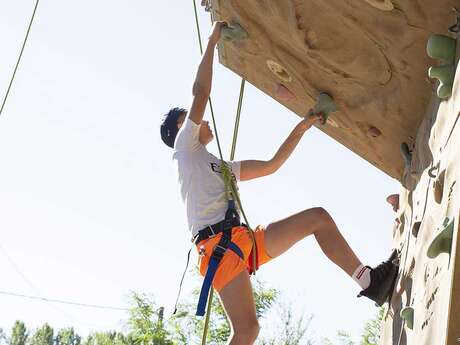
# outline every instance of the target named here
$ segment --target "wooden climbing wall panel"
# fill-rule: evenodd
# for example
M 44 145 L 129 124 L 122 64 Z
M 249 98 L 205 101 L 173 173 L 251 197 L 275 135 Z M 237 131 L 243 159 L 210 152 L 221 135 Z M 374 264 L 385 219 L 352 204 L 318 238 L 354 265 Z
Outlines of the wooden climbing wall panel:
M 401 345 L 460 345 L 460 240 L 458 236 L 460 212 L 460 70 L 457 66 L 452 95 L 448 100 L 442 101 L 434 97 L 420 126 L 417 134 L 410 165 L 405 168 L 402 181 L 403 186 L 399 196 L 400 204 L 394 229 L 394 245 L 402 251 L 400 272 L 394 293 L 386 315 L 381 341 L 382 345 L 396 344 Z M 400 312 L 409 307 L 402 313 L 410 316 L 403 319 Z M 413 319 L 409 318 L 413 311 Z M 433 241 L 437 238 L 443 241 Z
M 239 41 L 223 41 L 219 46 L 220 62 L 247 80 L 252 84 L 300 116 L 304 116 L 313 105 L 319 92 L 326 91 L 334 97 L 340 111 L 331 116 L 327 124 L 318 128 L 389 175 L 400 180 L 404 169 L 404 163 L 400 154 L 400 143 L 406 142 L 412 147 L 419 126 L 424 116 L 431 95 L 432 83 L 427 76 L 427 70 L 432 62 L 426 55 L 426 42 L 431 33 L 446 32 L 448 26 L 454 19 L 452 7 L 459 4 L 459 0 L 394 0 L 277 0 L 211 0 L 213 19 L 238 23 L 249 33 L 249 39 Z M 273 123 L 282 120 L 273 113 Z

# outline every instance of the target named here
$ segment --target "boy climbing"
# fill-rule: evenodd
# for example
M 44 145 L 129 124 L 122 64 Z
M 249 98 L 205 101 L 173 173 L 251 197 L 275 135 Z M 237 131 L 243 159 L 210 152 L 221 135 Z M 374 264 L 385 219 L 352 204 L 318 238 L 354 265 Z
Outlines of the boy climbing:
M 207 151 L 206 145 L 212 141 L 213 134 L 207 121 L 203 121 L 204 112 L 211 92 L 213 59 L 215 48 L 221 36 L 222 23 L 215 23 L 200 64 L 193 87 L 193 100 L 189 111 L 179 108 L 170 109 L 161 126 L 161 136 L 166 145 L 174 149 L 173 160 L 178 172 L 181 194 L 186 206 L 189 228 L 200 255 L 199 264 L 200 273 L 205 276 L 205 281 L 210 280 L 214 288 L 218 293 L 231 325 L 232 332 L 228 345 L 253 344 L 258 336 L 259 328 L 250 280 L 248 271 L 254 269 L 249 258 L 251 254 L 257 256 L 257 264 L 261 265 L 279 256 L 303 238 L 313 235 L 324 253 L 329 259 L 349 275 L 362 289 L 358 296 L 365 296 L 381 305 L 387 300 L 392 291 L 398 270 L 397 258 L 398 254 L 395 249 L 389 259 L 374 268 L 363 265 L 341 234 L 333 220 L 326 210 L 321 207 L 311 208 L 270 224 L 265 228 L 259 225 L 254 232 L 256 253 L 251 253 L 253 247 L 250 234 L 244 224 L 241 224 L 237 212 L 228 207 L 225 184 L 222 175 L 221 161 Z M 322 114 L 313 114 L 305 117 L 297 124 L 271 160 L 252 160 L 234 161 L 226 163 L 232 174 L 235 181 L 246 181 L 274 173 L 285 163 L 306 131 L 314 124 L 322 119 Z M 214 277 L 207 274 L 213 264 L 217 265 Z

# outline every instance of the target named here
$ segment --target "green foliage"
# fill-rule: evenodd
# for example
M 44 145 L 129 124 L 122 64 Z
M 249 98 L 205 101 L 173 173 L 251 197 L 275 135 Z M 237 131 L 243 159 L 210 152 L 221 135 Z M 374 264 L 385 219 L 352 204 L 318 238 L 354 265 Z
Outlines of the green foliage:
M 200 291 L 196 289 L 191 300 L 181 304 L 178 308 L 178 313 L 169 319 L 164 318 L 164 309 L 157 307 L 152 298 L 144 294 L 132 293 L 130 297 L 131 305 L 126 333 L 114 332 L 95 332 L 90 334 L 84 339 L 77 334 L 72 327 L 59 330 L 54 338 L 53 328 L 46 324 L 36 330 L 30 337 L 23 322 L 17 321 L 12 329 L 10 345 L 177 345 L 200 344 L 204 326 L 204 318 L 195 316 L 197 297 Z M 278 290 L 266 287 L 264 283 L 256 281 L 253 288 L 256 312 L 263 330 L 257 345 L 288 345 L 313 344 L 306 334 L 312 317 L 295 316 L 291 306 L 280 300 L 280 294 Z M 219 299 L 215 296 L 212 302 L 212 311 L 208 334 L 207 345 L 225 345 L 231 335 L 231 328 Z M 8 344 L 6 336 L 0 328 L 0 345 L 4 345 Z M 271 312 L 274 316 L 274 322 L 266 319 Z M 262 323 L 271 322 L 266 328 Z M 5 338 L 5 344 L 1 342 Z
M 182 345 L 193 343 L 200 343 L 204 328 L 204 318 L 195 316 L 196 304 L 200 290 L 196 289 L 193 293 L 193 302 L 189 302 L 179 305 L 177 314 L 170 320 L 172 328 L 174 331 L 174 341 L 178 344 Z M 210 319 L 207 340 L 207 345 L 215 345 L 224 344 L 228 339 L 231 333 L 231 329 L 223 307 L 219 299 L 215 294 L 212 303 L 212 314 Z M 259 318 L 263 317 L 272 307 L 278 296 L 278 290 L 266 288 L 262 282 L 256 281 L 254 285 L 254 296 L 256 312 Z
M 117 332 L 96 332 L 89 335 L 86 339 L 83 344 L 86 345 L 133 345 L 135 344 L 132 340 L 121 333 Z
M 53 345 L 54 339 L 54 331 L 52 327 L 45 323 L 43 326 L 36 330 L 36 331 L 33 335 L 30 340 L 30 345 Z
M 64 328 L 59 331 L 56 337 L 55 341 L 55 345 L 80 345 L 81 343 L 81 337 L 77 334 L 75 332 L 73 328 Z
M 308 332 L 313 316 L 311 315 L 307 317 L 301 315 L 297 317 L 295 316 L 291 305 L 282 304 L 278 302 L 274 311 L 279 317 L 278 322 L 273 325 L 274 332 L 269 336 L 262 337 L 257 344 L 262 345 L 310 345 L 314 343 L 308 336 Z
M 382 306 L 379 311 L 376 317 L 368 321 L 365 325 L 361 341 L 361 345 L 378 345 L 380 339 L 381 329 L 384 316 L 385 310 Z
M 130 311 L 130 317 L 128 323 L 130 330 L 130 337 L 136 345 L 172 345 L 174 344 L 170 339 L 170 333 L 165 329 L 163 315 L 163 308 L 156 308 L 154 303 L 148 296 L 136 293 L 132 293 L 131 297 L 133 306 Z
M 28 337 L 28 333 L 24 323 L 21 321 L 16 321 L 13 326 L 11 334 L 11 338 L 10 341 L 11 345 L 26 345 L 26 344 Z
M 385 308 L 381 307 L 377 315 L 365 323 L 363 331 L 361 335 L 360 345 L 378 345 L 380 340 L 381 328 L 385 312 Z M 338 331 L 337 335 L 338 345 L 356 345 L 349 334 L 343 331 Z M 326 338 L 322 340 L 322 345 L 334 345 L 330 339 Z

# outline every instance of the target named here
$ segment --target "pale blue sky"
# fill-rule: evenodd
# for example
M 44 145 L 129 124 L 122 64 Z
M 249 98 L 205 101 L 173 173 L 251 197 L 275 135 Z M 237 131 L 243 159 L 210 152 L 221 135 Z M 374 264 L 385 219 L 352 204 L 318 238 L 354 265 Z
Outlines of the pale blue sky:
M 94 304 L 126 306 L 126 293 L 132 290 L 154 294 L 158 303 L 171 312 L 189 244 L 189 234 L 171 162 L 171 151 L 162 144 L 159 134 L 161 115 L 174 105 L 188 107 L 195 72 L 200 58 L 196 39 L 192 3 L 172 0 L 162 2 L 105 0 L 93 1 L 42 0 L 9 100 L 0 121 L 0 268 L 0 290 Z M 332 214 L 343 233 L 365 264 L 375 265 L 389 255 L 394 214 L 385 201 L 386 195 L 399 191 L 399 184 L 318 130 L 313 129 L 307 133 L 290 159 L 276 175 L 240 184 L 242 199 L 251 224 L 265 224 L 309 207 L 323 206 Z M 313 328 L 317 336 L 330 335 L 340 328 L 358 335 L 365 320 L 374 315 L 376 309 L 369 300 L 356 299 L 359 287 L 324 257 L 313 238 L 308 238 L 279 259 L 261 268 L 259 277 L 283 292 L 295 305 L 296 311 L 315 314 Z M 245 96 L 236 159 L 269 158 L 298 121 L 297 116 L 249 84 Z M 8 329 L 16 319 L 22 319 L 32 328 L 47 322 L 56 327 L 74 325 L 83 335 L 89 331 L 119 328 L 126 313 L 57 305 L 0 295 L 0 327 Z M 0 93 L 3 97 L 20 48 L 35 0 L 2 0 L 0 4 Z M 238 76 L 218 64 L 216 59 L 213 94 L 214 105 L 225 153 L 228 158 L 240 80 Z M 203 34 L 209 33 L 210 18 L 202 12 L 201 19 Z M 30 282 L 25 281 L 8 260 L 5 251 Z M 191 287 L 193 280 L 189 274 L 185 290 Z M 209 150 L 216 153 L 215 144 L 210 144 Z

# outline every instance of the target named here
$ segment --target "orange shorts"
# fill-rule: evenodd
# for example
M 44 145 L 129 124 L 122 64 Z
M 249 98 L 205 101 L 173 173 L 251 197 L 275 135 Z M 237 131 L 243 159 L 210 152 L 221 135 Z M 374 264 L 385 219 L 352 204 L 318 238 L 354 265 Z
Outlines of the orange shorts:
M 219 291 L 239 274 L 245 270 L 249 271 L 250 267 L 249 256 L 252 249 L 252 242 L 250 236 L 246 227 L 239 226 L 232 229 L 232 240 L 242 251 L 244 257 L 244 261 L 232 250 L 228 249 L 221 261 L 216 272 L 212 285 L 216 291 Z M 199 255 L 199 270 L 201 275 L 205 276 L 210 258 L 214 248 L 220 240 L 222 234 L 220 233 L 215 237 L 199 242 L 197 248 Z M 265 228 L 259 225 L 254 231 L 254 235 L 257 246 L 258 264 L 260 266 L 272 259 L 267 253 L 265 246 Z

